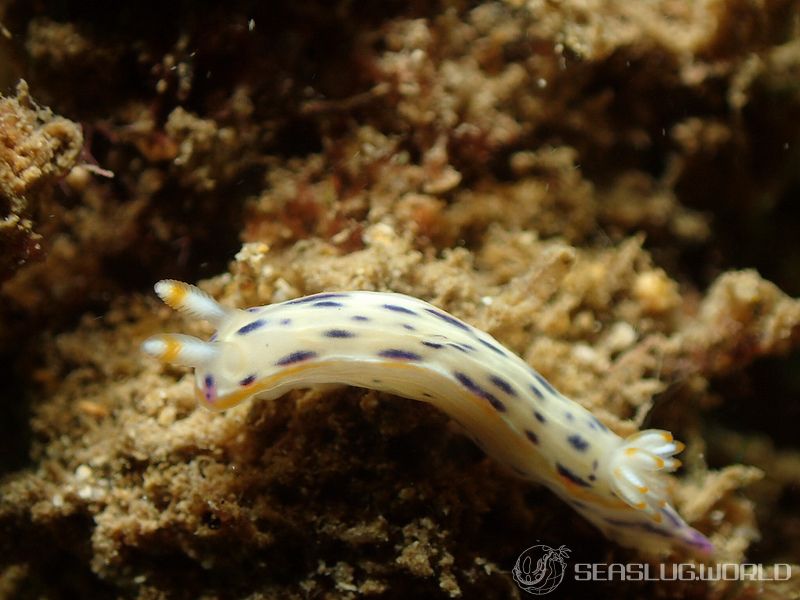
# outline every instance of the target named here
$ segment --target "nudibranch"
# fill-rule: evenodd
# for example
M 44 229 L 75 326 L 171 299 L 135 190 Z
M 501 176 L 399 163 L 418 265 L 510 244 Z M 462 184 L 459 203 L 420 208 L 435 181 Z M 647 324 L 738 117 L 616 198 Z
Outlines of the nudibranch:
M 212 410 L 225 410 L 253 397 L 276 398 L 292 389 L 335 383 L 373 389 L 432 404 L 458 423 L 486 453 L 521 477 L 546 485 L 613 541 L 648 552 L 660 552 L 679 547 L 707 554 L 714 548 L 706 537 L 685 523 L 668 501 L 663 472 L 673 471 L 681 464 L 674 456 L 684 448 L 668 431 L 650 429 L 622 438 L 610 430 L 588 410 L 558 392 L 542 375 L 490 336 L 425 301 L 401 294 L 364 291 L 325 292 L 261 307 L 238 309 L 224 307 L 198 288 L 172 279 L 157 282 L 155 292 L 172 308 L 208 321 L 218 329 L 208 342 L 181 334 L 156 335 L 143 342 L 142 351 L 162 361 L 194 368 L 198 401 Z

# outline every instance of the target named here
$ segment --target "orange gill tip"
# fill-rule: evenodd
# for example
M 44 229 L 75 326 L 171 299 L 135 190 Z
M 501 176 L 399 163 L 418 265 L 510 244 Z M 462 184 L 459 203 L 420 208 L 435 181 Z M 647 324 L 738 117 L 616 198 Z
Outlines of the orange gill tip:
M 216 358 L 219 352 L 217 344 L 203 341 L 191 336 L 179 334 L 161 334 L 150 337 L 143 342 L 141 348 L 143 352 L 165 363 L 175 364 L 183 366 L 200 367 L 208 364 Z
M 666 465 L 666 470 L 672 471 L 676 470 L 681 467 L 683 463 L 678 459 L 672 458 L 670 459 L 669 459 Z
M 652 516 L 652 520 L 656 523 L 660 524 L 662 522 L 663 518 L 660 512 L 654 512 Z
M 154 289 L 156 293 L 167 305 L 176 310 L 180 310 L 190 290 L 189 284 L 174 280 L 160 280 L 155 284 Z

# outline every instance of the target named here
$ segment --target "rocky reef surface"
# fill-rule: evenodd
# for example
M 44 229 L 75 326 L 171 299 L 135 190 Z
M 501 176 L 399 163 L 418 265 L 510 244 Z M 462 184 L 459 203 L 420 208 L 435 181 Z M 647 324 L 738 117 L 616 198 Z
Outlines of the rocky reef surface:
M 687 443 L 683 468 L 670 483 L 680 513 L 713 540 L 719 561 L 794 565 L 794 579 L 769 582 L 597 582 L 592 586 L 564 580 L 559 597 L 796 598 L 800 592 L 800 378 L 800 242 L 800 6 L 788 0 L 574 0 L 269 2 L 95 4 L 2 0 L 0 9 L 0 276 L 0 403 L 0 596 L 11 598 L 460 598 L 522 597 L 509 572 L 520 552 L 537 541 L 570 547 L 577 562 L 636 562 L 646 559 L 609 541 L 545 489 L 516 479 L 486 457 L 437 410 L 412 401 L 360 389 L 301 390 L 216 415 L 195 406 L 190 372 L 157 364 L 138 353 L 141 340 L 156 331 L 211 332 L 160 305 L 150 288 L 162 276 L 193 281 L 230 306 L 258 305 L 327 289 L 393 290 L 426 299 L 493 335 L 622 436 L 647 425 L 668 429 Z

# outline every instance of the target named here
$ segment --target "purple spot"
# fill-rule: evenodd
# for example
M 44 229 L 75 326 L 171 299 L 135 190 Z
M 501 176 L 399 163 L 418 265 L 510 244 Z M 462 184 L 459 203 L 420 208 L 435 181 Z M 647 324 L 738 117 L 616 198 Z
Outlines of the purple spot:
M 388 310 L 400 313 L 412 315 L 417 316 L 416 312 L 412 310 L 402 306 L 391 304 L 384 304 L 383 307 Z
M 547 391 L 554 395 L 558 395 L 558 393 L 548 381 L 540 374 L 532 369 L 531 370 L 534 377 Z
M 577 450 L 583 452 L 589 447 L 589 443 L 583 438 L 576 434 L 568 437 L 567 439 L 571 446 Z
M 580 486 L 585 487 L 591 487 L 591 484 L 590 484 L 559 463 L 556 463 L 556 466 L 558 474 L 564 477 L 573 483 Z
M 405 323 L 401 325 L 403 326 L 403 328 L 410 331 L 415 331 L 416 329 L 413 325 Z
M 236 333 L 240 335 L 244 335 L 249 333 L 264 326 L 268 322 L 263 319 L 258 319 L 246 325 L 245 325 L 237 330 Z
M 537 444 L 539 443 L 538 436 L 532 431 L 526 429 L 525 432 L 526 437 L 527 437 L 532 443 Z
M 592 420 L 597 426 L 600 430 L 605 431 L 609 431 L 605 424 L 602 423 L 597 417 L 593 416 L 591 418 Z
M 537 420 L 542 423 L 545 423 L 546 421 L 545 417 L 539 412 L 538 411 L 534 411 L 534 415 Z
M 320 300 L 334 298 L 343 298 L 347 297 L 347 294 L 341 293 L 320 293 L 288 301 L 283 304 L 290 305 L 303 304 Z
M 425 311 L 441 320 L 461 329 L 468 332 L 472 333 L 472 328 L 468 325 L 446 313 L 430 308 L 424 308 Z
M 342 307 L 343 305 L 344 304 L 334 301 L 321 301 L 320 302 L 316 302 L 310 306 L 314 307 Z
M 208 374 L 204 378 L 204 395 L 207 401 L 212 401 L 216 396 L 215 381 L 212 375 Z
M 415 353 L 399 349 L 387 349 L 379 352 L 378 355 L 384 358 L 413 361 L 418 361 L 423 360 L 421 356 Z
M 541 390 L 540 390 L 536 384 L 530 384 L 529 387 L 530 389 L 539 400 L 544 400 L 544 396 Z
M 324 337 L 337 338 L 350 338 L 355 336 L 355 334 L 349 331 L 341 329 L 332 329 L 324 332 Z
M 422 344 L 428 347 L 435 349 L 440 349 L 444 346 L 441 344 L 434 342 L 426 341 L 422 341 Z
M 361 315 L 356 315 L 352 317 L 352 320 L 357 321 L 369 321 L 369 318 L 365 316 Z
M 497 387 L 503 391 L 507 394 L 511 396 L 517 396 L 516 392 L 512 386 L 504 379 L 496 375 L 490 375 L 489 380 Z
M 506 410 L 506 406 L 495 396 L 481 387 L 465 374 L 460 372 L 454 372 L 455 377 L 463 386 L 476 395 L 488 401 L 492 406 L 494 408 L 500 412 L 504 412 Z
M 501 349 L 493 344 L 485 340 L 479 338 L 479 342 L 485 346 L 501 356 L 505 356 L 506 353 Z
M 280 325 L 286 326 L 287 325 L 291 324 L 291 319 L 287 318 L 280 320 Z
M 256 374 L 251 374 L 240 381 L 239 384 L 241 386 L 246 386 L 250 385 L 254 382 L 256 378 Z
M 308 360 L 317 357 L 316 353 L 312 351 L 297 351 L 287 355 L 276 361 L 275 366 L 284 366 Z

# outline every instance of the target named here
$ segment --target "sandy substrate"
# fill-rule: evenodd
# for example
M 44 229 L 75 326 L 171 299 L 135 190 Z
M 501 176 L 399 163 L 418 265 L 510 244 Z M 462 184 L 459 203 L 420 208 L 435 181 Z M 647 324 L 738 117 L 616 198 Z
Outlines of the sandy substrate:
M 230 307 L 263 304 L 321 291 L 352 289 L 395 291 L 423 298 L 490 333 L 622 436 L 649 426 L 668 429 L 687 443 L 683 468 L 670 483 L 679 512 L 715 542 L 718 561 L 795 565 L 795 579 L 785 582 L 563 583 L 558 597 L 797 598 L 800 594 L 800 475 L 798 349 L 800 342 L 800 212 L 800 10 L 794 1 L 707 1 L 289 2 L 260 7 L 233 2 L 199 11 L 193 3 L 133 3 L 114 8 L 0 1 L 0 77 L 7 93 L 0 101 L 0 341 L 5 409 L 0 429 L 0 597 L 291 598 L 523 598 L 509 572 L 520 552 L 538 541 L 571 547 L 573 562 L 657 560 L 614 545 L 544 488 L 517 480 L 487 458 L 438 411 L 417 402 L 359 389 L 298 390 L 278 399 L 252 401 L 220 415 L 195 407 L 191 372 L 150 361 L 137 350 L 144 337 L 165 330 L 207 336 L 211 328 L 175 314 L 156 300 L 150 285 L 163 276 L 193 281 Z

